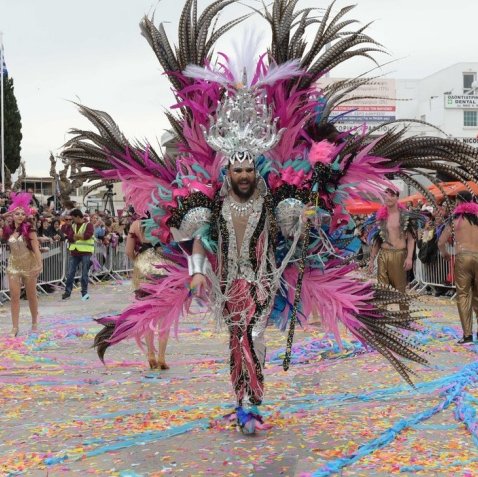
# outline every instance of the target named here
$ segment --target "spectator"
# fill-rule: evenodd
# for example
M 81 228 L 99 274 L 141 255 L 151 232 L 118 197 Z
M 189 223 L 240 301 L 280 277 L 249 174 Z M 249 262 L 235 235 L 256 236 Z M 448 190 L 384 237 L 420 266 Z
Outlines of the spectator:
M 106 231 L 105 226 L 103 222 L 100 218 L 98 218 L 95 225 L 94 226 L 94 235 L 97 240 L 101 240 L 105 237 Z
M 6 197 L 2 196 L 0 196 L 0 214 L 4 214 L 7 212 L 8 206 Z
M 31 193 L 31 201 L 30 205 L 35 208 L 39 212 L 43 211 L 39 201 L 36 197 L 32 188 L 28 188 L 27 191 L 30 195 Z
M 62 217 L 70 216 L 71 215 L 71 211 L 74 209 L 74 205 L 73 201 L 65 201 L 63 205 L 63 210 L 61 214 Z
M 64 232 L 68 240 L 69 244 L 70 257 L 69 268 L 66 282 L 65 291 L 62 296 L 62 300 L 70 298 L 73 286 L 73 283 L 77 268 L 80 264 L 82 265 L 81 290 L 82 300 L 85 301 L 89 299 L 88 288 L 88 275 L 92 253 L 94 252 L 94 231 L 91 223 L 86 223 L 84 219 L 83 214 L 79 209 L 72 209 L 71 214 L 73 222 L 71 225 L 65 225 Z
M 65 240 L 65 236 L 61 229 L 60 224 L 60 220 L 58 219 L 52 219 L 51 223 L 47 230 L 46 231 L 46 236 L 50 237 L 54 242 L 60 241 L 64 241 Z

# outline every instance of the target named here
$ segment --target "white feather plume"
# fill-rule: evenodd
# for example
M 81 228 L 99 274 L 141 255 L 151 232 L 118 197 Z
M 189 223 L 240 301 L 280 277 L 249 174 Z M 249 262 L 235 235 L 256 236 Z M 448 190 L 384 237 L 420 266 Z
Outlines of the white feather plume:
M 184 76 L 194 79 L 198 79 L 215 82 L 224 86 L 230 83 L 224 73 L 216 70 L 212 70 L 207 68 L 192 64 L 186 66 L 183 72 Z
M 304 71 L 300 69 L 300 63 L 298 59 L 293 59 L 282 64 L 278 65 L 273 64 L 269 66 L 267 73 L 262 77 L 259 80 L 254 86 L 271 85 L 279 81 L 304 74 Z

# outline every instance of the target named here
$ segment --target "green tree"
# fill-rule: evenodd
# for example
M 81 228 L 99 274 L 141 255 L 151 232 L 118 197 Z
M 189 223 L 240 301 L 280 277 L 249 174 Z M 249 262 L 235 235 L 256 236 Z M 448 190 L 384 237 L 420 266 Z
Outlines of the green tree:
M 4 136 L 5 140 L 4 144 L 5 156 L 5 164 L 11 173 L 15 172 L 18 167 L 19 167 L 21 158 L 21 142 L 22 138 L 21 127 L 21 117 L 14 92 L 13 78 L 6 76 L 4 79 Z

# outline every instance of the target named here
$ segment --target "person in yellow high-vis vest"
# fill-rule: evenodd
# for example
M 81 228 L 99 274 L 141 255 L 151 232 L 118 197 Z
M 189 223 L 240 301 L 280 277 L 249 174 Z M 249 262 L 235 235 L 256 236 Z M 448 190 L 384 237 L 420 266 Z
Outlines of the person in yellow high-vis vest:
M 71 295 L 73 283 L 77 268 L 81 264 L 82 268 L 81 281 L 81 290 L 82 300 L 86 301 L 90 298 L 88 291 L 88 273 L 90 266 L 91 257 L 94 250 L 94 229 L 92 224 L 85 221 L 83 214 L 80 209 L 74 209 L 70 214 L 72 221 L 71 225 L 65 224 L 63 231 L 67 238 L 69 244 L 68 248 L 70 253 L 69 267 L 66 282 L 65 290 L 61 299 L 68 299 Z

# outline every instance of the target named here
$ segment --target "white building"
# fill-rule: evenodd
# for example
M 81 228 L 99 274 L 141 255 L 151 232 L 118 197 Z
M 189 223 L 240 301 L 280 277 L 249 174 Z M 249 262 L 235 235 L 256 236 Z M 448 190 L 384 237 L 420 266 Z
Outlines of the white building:
M 448 135 L 461 141 L 474 145 L 478 145 L 478 80 L 477 76 L 478 68 L 478 61 L 468 63 L 458 63 L 446 68 L 418 81 L 417 93 L 416 97 L 417 103 L 416 117 L 436 125 Z
M 381 123 L 398 119 L 413 119 L 425 121 L 436 126 L 449 136 L 473 145 L 478 145 L 478 77 L 478 62 L 463 62 L 448 67 L 422 79 L 401 79 L 379 78 L 353 92 L 353 96 L 379 97 L 379 99 L 352 100 L 339 106 L 330 117 L 334 117 L 348 112 L 335 123 L 341 131 L 367 123 L 370 128 Z M 411 131 L 415 134 L 438 134 L 433 128 L 421 125 L 413 125 Z M 343 78 L 327 78 L 318 83 L 323 86 L 330 82 L 337 81 Z
M 478 62 L 462 62 L 450 66 L 422 79 L 401 79 L 379 78 L 353 92 L 351 96 L 369 97 L 365 99 L 359 100 L 354 99 L 341 105 L 331 113 L 331 118 L 337 118 L 336 127 L 342 131 L 367 124 L 367 128 L 374 128 L 380 124 L 397 119 L 409 119 L 422 121 L 432 124 L 449 137 L 478 147 Z M 435 128 L 421 124 L 411 123 L 409 127 L 410 134 L 427 135 L 440 135 L 441 133 Z M 323 87 L 328 83 L 340 80 L 343 78 L 326 78 L 318 84 Z M 420 176 L 416 178 L 425 185 L 429 185 L 429 181 Z M 384 132 L 394 124 L 378 129 L 377 134 Z M 406 188 L 404 195 L 415 192 Z M 444 181 L 451 179 L 443 177 Z

